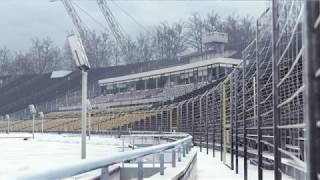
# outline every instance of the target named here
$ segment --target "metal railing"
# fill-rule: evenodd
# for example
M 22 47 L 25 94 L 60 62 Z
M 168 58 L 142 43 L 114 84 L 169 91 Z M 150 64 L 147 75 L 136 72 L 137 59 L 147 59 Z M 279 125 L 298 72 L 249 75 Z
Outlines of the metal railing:
M 184 138 L 169 143 L 157 145 L 125 152 L 121 152 L 110 156 L 102 157 L 98 159 L 88 159 L 79 161 L 68 165 L 55 167 L 51 167 L 46 169 L 36 170 L 23 172 L 17 175 L 8 175 L 7 177 L 10 179 L 59 179 L 71 177 L 75 176 L 95 170 L 101 169 L 101 179 L 109 179 L 109 166 L 120 163 L 125 162 L 132 160 L 138 160 L 138 171 L 137 175 L 138 179 L 143 179 L 143 157 L 153 154 L 160 154 L 159 158 L 160 164 L 160 175 L 164 175 L 164 151 L 172 150 L 172 167 L 176 167 L 176 150 L 178 153 L 178 161 L 181 161 L 181 155 L 184 157 L 191 150 L 192 146 L 192 136 L 186 134 Z

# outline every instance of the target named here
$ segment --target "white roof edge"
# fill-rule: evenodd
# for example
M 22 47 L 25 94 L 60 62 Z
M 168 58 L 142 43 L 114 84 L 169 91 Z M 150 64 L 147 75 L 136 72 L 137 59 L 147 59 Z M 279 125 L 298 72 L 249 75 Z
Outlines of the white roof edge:
M 172 73 L 174 72 L 186 70 L 209 65 L 214 64 L 221 64 L 236 65 L 240 64 L 242 60 L 241 59 L 225 58 L 215 58 L 207 60 L 206 60 L 177 66 L 166 68 L 155 70 L 139 73 L 122 76 L 111 78 L 103 79 L 98 81 L 98 82 L 100 86 L 104 86 L 105 84 L 117 82 L 126 81 L 135 79 L 139 79 L 152 76 L 158 76 L 162 74 Z

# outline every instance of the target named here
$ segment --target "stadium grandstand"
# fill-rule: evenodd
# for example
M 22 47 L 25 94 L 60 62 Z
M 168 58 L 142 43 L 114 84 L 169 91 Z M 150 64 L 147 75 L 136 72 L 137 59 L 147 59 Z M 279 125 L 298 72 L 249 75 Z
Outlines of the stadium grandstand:
M 88 95 L 93 108 L 91 112 L 92 128 L 93 131 L 113 130 L 122 127 L 136 129 L 137 124 L 127 125 L 132 122 L 139 121 L 141 117 L 150 114 L 150 112 L 134 112 L 138 109 L 143 110 L 177 98 L 203 88 L 210 87 L 220 81 L 236 67 L 241 62 L 239 59 L 225 58 L 214 58 L 206 60 L 177 65 L 169 67 L 121 76 L 133 67 L 142 65 L 138 64 L 100 69 L 96 69 L 89 72 L 89 88 Z M 30 131 L 32 127 L 32 122 L 28 108 L 29 102 L 33 102 L 39 112 L 44 112 L 45 116 L 44 131 L 59 131 L 72 132 L 80 131 L 80 124 L 79 124 L 81 104 L 80 77 L 79 73 L 62 71 L 43 75 L 27 77 L 20 77 L 6 85 L 6 89 L 11 89 L 3 94 L 3 109 L 10 108 L 10 105 L 17 109 L 11 109 L 7 112 L 10 116 L 12 120 L 11 131 L 20 130 Z M 167 121 L 163 130 L 171 131 L 178 128 L 169 125 Z M 8 105 L 4 102 L 12 102 L 14 98 L 19 98 L 23 100 Z M 55 98 L 51 96 L 45 97 L 42 95 L 51 91 Z M 41 122 L 35 124 L 39 130 Z M 119 72 L 118 76 L 112 72 Z M 112 74 L 111 78 L 103 79 L 111 76 L 107 74 Z M 17 110 L 17 112 L 11 113 L 8 112 Z M 158 130 L 163 128 L 156 129 L 154 126 L 153 129 Z M 166 118 L 170 114 L 165 114 Z M 25 119 L 20 122 L 19 119 Z M 109 124 L 107 127 L 103 124 Z M 20 89 L 24 89 L 23 93 Z
M 320 40 L 320 33 L 319 29 L 320 19 L 319 7 L 303 6 L 301 1 L 274 1 L 274 6 L 279 8 L 277 13 L 269 9 L 259 17 L 256 29 L 258 35 L 241 53 L 241 59 L 218 55 L 196 54 L 169 61 L 147 62 L 89 70 L 88 97 L 92 108 L 88 108 L 88 128 L 91 133 L 102 134 L 111 132 L 120 135 L 129 134 L 133 131 L 165 133 L 172 132 L 182 132 L 191 135 L 193 145 L 199 147 L 200 152 L 220 157 L 221 166 L 225 166 L 236 174 L 240 173 L 245 180 L 250 179 L 250 166 L 254 167 L 258 174 L 257 179 L 262 180 L 266 172 L 271 172 L 274 180 L 287 179 L 320 179 L 319 138 L 319 92 L 320 88 L 318 77 L 320 76 L 319 51 L 320 45 L 312 39 Z M 0 110 L 3 119 L 0 123 L 0 131 L 31 132 L 33 127 L 38 132 L 79 133 L 81 129 L 81 107 L 80 72 L 74 72 L 58 72 L 41 75 L 30 75 L 13 78 L 3 77 L 0 90 Z M 44 112 L 44 117 L 37 117 L 34 126 L 27 106 L 34 103 L 38 112 Z M 302 13 L 313 17 L 311 22 L 303 23 Z M 5 118 L 6 113 L 11 117 L 10 124 Z M 314 23 L 318 23 L 316 31 Z M 309 31 L 304 32 L 303 28 Z

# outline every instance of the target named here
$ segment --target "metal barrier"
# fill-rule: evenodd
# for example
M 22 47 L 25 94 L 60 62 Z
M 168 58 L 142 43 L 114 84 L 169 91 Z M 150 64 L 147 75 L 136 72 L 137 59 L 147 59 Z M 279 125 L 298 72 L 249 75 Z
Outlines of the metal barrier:
M 164 151 L 168 150 L 172 150 L 172 167 L 176 167 L 176 150 L 178 153 L 178 161 L 181 161 L 181 152 L 185 158 L 185 153 L 187 153 L 191 150 L 192 146 L 192 136 L 188 135 L 184 135 L 186 136 L 182 139 L 169 143 L 157 145 L 125 152 L 118 153 L 111 156 L 104 157 L 97 159 L 92 159 L 82 160 L 78 162 L 69 165 L 58 167 L 53 167 L 43 170 L 30 171 L 24 172 L 18 175 L 9 175 L 8 178 L 11 179 L 59 179 L 66 178 L 79 175 L 88 172 L 99 169 L 101 169 L 101 179 L 109 179 L 109 166 L 123 162 L 138 159 L 138 174 L 137 172 L 138 179 L 143 179 L 143 157 L 148 155 L 160 153 L 160 174 L 164 176 Z

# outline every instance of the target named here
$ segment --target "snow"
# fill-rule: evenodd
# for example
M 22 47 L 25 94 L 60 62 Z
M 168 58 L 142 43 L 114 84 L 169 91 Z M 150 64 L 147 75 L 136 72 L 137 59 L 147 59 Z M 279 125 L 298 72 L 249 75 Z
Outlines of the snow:
M 0 142 L 1 146 L 0 151 L 0 179 L 7 175 L 25 171 L 52 167 L 72 163 L 80 160 L 81 155 L 80 148 L 80 142 L 81 138 L 79 134 L 35 134 L 35 139 L 32 139 L 32 135 L 29 133 L 10 133 L 9 135 L 5 134 L 0 134 Z M 207 156 L 205 148 L 201 152 L 196 146 L 193 151 L 197 151 L 197 164 L 196 166 L 197 180 L 243 180 L 243 158 L 239 156 L 239 174 L 235 174 L 227 165 L 220 161 L 220 152 L 216 151 L 216 157 L 212 158 L 212 149 Z M 99 135 L 92 135 L 90 140 L 87 140 L 87 159 L 103 157 L 122 151 L 122 140 L 111 136 Z M 257 180 L 257 167 L 248 163 L 248 180 Z M 185 162 L 177 163 L 177 168 L 171 168 L 171 164 L 166 164 L 168 175 L 179 172 L 177 170 L 183 167 L 188 161 Z M 264 179 L 273 180 L 273 171 L 265 170 L 263 172 Z M 290 180 L 293 178 L 283 175 L 283 180 Z M 230 163 L 230 155 L 228 153 L 227 162 Z M 22 140 L 27 136 L 29 140 Z M 174 172 L 170 173 L 170 168 Z M 98 171 L 93 174 L 97 174 L 100 172 Z
M 9 135 L 5 134 L 0 134 L 0 142 L 1 146 L 0 151 L 1 160 L 0 167 L 0 180 L 2 175 L 25 171 L 35 169 L 48 168 L 54 166 L 71 163 L 81 159 L 80 143 L 81 137 L 77 134 L 35 134 L 35 139 L 32 139 L 32 135 L 29 133 L 10 133 Z M 110 136 L 98 135 L 92 135 L 90 140 L 87 139 L 87 159 L 110 155 L 112 153 L 122 151 L 122 140 L 114 138 Z M 23 137 L 29 137 L 29 140 L 23 140 Z
M 236 174 L 235 171 L 230 170 L 230 169 L 227 165 L 220 161 L 220 151 L 216 151 L 215 154 L 215 158 L 213 158 L 212 151 L 210 148 L 208 156 L 206 153 L 206 149 L 202 149 L 202 153 L 198 148 L 197 159 L 197 180 L 243 180 L 243 158 L 239 156 L 239 174 Z M 258 171 L 257 166 L 251 165 L 248 160 L 248 179 L 251 180 L 257 180 L 258 178 Z M 273 175 L 273 171 L 269 170 L 263 170 L 263 179 L 272 180 L 274 179 Z M 282 179 L 285 180 L 292 180 L 292 178 L 288 176 L 284 175 L 282 175 Z M 227 161 L 230 165 L 230 154 L 228 154 Z
M 62 70 L 58 71 L 53 71 L 51 75 L 51 79 L 60 78 L 62 78 L 70 74 L 72 71 Z

